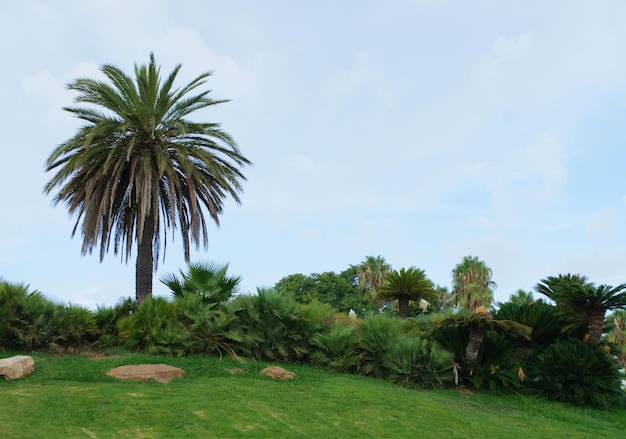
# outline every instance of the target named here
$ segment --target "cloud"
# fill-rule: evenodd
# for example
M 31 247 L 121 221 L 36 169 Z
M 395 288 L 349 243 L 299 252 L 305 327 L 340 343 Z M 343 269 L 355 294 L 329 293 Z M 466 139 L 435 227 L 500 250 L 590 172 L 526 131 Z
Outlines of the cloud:
M 467 163 L 464 173 L 469 179 L 486 182 L 491 192 L 491 204 L 500 214 L 512 210 L 519 211 L 529 207 L 534 208 L 557 201 L 562 195 L 562 188 L 567 179 L 568 172 L 564 163 L 561 143 L 552 135 L 542 135 L 537 139 L 519 148 L 511 150 L 500 159 L 496 158 Z
M 618 227 L 616 212 L 611 208 L 605 208 L 590 215 L 587 226 L 589 234 L 600 244 L 605 243 L 612 239 L 614 236 Z

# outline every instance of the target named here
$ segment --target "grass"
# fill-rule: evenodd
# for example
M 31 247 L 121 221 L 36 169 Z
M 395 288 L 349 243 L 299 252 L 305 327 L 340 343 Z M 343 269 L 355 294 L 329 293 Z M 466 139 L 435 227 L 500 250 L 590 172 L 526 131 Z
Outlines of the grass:
M 0 437 L 6 438 L 358 438 L 422 437 L 427 438 L 589 438 L 622 437 L 626 423 L 626 410 L 603 411 L 579 408 L 518 395 L 501 395 L 461 392 L 455 389 L 422 391 L 410 390 L 382 381 L 351 375 L 331 374 L 303 365 L 285 365 L 297 375 L 293 381 L 275 381 L 258 373 L 268 363 L 204 357 L 171 358 L 118 351 L 115 355 L 100 357 L 79 355 L 65 356 L 34 353 L 36 372 L 20 380 L 0 382 Z M 185 376 L 169 383 L 121 381 L 105 376 L 108 370 L 122 364 L 165 363 L 185 369 Z M 230 368 L 243 368 L 245 373 L 232 375 Z

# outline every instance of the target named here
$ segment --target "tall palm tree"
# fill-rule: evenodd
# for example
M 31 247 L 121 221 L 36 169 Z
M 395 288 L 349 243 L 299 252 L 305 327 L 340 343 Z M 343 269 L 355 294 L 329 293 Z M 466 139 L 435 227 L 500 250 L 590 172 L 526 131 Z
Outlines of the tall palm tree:
M 386 274 L 392 270 L 392 266 L 385 260 L 385 258 L 379 255 L 380 256 L 368 256 L 359 264 L 355 265 L 359 288 L 365 292 L 374 306 L 376 307 L 377 305 L 375 298 L 383 284 L 383 280 Z
M 395 270 L 385 275 L 383 284 L 380 288 L 376 297 L 377 300 L 387 300 L 392 299 L 398 301 L 399 313 L 399 318 L 403 319 L 407 317 L 410 300 L 418 300 L 422 298 L 426 300 L 432 300 L 436 298 L 437 294 L 434 289 L 432 282 L 426 277 L 424 270 L 413 267 L 406 269 L 403 268 L 399 271 Z
M 466 256 L 461 263 L 457 264 L 452 273 L 452 289 L 457 303 L 471 312 L 480 307 L 490 308 L 493 301 L 493 289 L 497 286 L 492 280 L 492 270 L 481 260 L 476 257 L 470 256 Z
M 602 334 L 604 330 L 604 319 L 607 311 L 617 309 L 626 309 L 626 284 L 622 284 L 615 287 L 608 285 L 601 285 L 597 286 L 589 282 L 585 276 L 569 275 L 545 278 L 536 287 L 537 291 L 545 295 L 556 302 L 557 306 L 562 308 L 565 314 L 569 316 L 575 324 L 587 325 L 586 341 L 595 344 L 600 343 Z
M 78 93 L 75 102 L 89 105 L 63 108 L 86 123 L 75 136 L 58 146 L 47 159 L 47 171 L 56 170 L 56 174 L 43 188 L 47 194 L 58 188 L 53 200 L 55 205 L 64 201 L 70 214 L 77 216 L 72 236 L 80 229 L 83 239 L 82 254 L 92 253 L 93 249 L 99 247 L 101 261 L 113 241 L 113 254 L 123 253 L 127 262 L 133 246 L 137 242 L 136 273 L 136 298 L 138 303 L 152 293 L 153 272 L 157 269 L 161 240 L 167 241 L 167 229 L 181 229 L 185 260 L 189 262 L 191 244 L 208 246 L 208 234 L 204 208 L 218 226 L 225 198 L 229 196 L 238 203 L 244 177 L 240 169 L 250 163 L 240 152 L 234 140 L 215 123 L 191 121 L 188 116 L 197 111 L 226 101 L 209 99 L 207 90 L 191 94 L 204 84 L 211 73 L 203 73 L 184 86 L 175 89 L 174 83 L 181 66 L 177 65 L 164 80 L 152 54 L 148 65 L 135 65 L 133 79 L 115 66 L 105 65 L 101 69 L 109 82 L 85 78 L 78 79 L 67 86 Z

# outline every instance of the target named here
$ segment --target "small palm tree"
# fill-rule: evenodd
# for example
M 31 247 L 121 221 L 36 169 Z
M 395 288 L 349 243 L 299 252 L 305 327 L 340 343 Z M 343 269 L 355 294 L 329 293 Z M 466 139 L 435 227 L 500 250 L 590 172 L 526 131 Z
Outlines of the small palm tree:
M 399 271 L 395 270 L 385 275 L 384 282 L 376 296 L 376 300 L 397 300 L 399 308 L 399 318 L 405 319 L 408 314 L 409 302 L 421 299 L 432 300 L 436 298 L 437 294 L 434 289 L 433 284 L 426 276 L 424 270 L 413 267 L 406 269 L 403 268 Z
M 235 295 L 239 292 L 238 287 L 242 279 L 241 276 L 227 276 L 228 264 L 221 265 L 214 262 L 199 262 L 189 264 L 187 272 L 180 271 L 180 277 L 172 273 L 166 275 L 161 278 L 161 282 L 170 289 L 174 297 L 182 297 L 186 294 L 199 295 L 204 303 L 213 303 L 223 305 Z
M 218 225 L 224 201 L 229 196 L 238 203 L 244 177 L 239 168 L 251 164 L 240 152 L 234 140 L 215 123 L 194 122 L 187 118 L 194 112 L 224 102 L 210 99 L 207 91 L 191 94 L 204 84 L 211 73 L 203 73 L 182 88 L 175 88 L 174 83 L 181 66 L 177 65 L 167 78 L 162 78 L 154 57 L 150 55 L 149 65 L 135 66 L 134 79 L 115 66 L 105 65 L 101 70 L 109 82 L 80 78 L 67 86 L 78 93 L 76 102 L 90 106 L 63 108 L 86 123 L 75 136 L 58 146 L 47 159 L 47 171 L 56 170 L 56 174 L 43 188 L 47 194 L 58 188 L 53 204 L 65 203 L 70 214 L 77 216 L 72 236 L 80 229 L 83 238 L 82 253 L 87 254 L 99 247 L 101 261 L 108 251 L 112 240 L 114 254 L 123 253 L 127 262 L 136 241 L 136 298 L 138 303 L 152 293 L 153 273 L 156 269 L 162 240 L 167 241 L 167 230 L 179 228 L 182 237 L 185 259 L 189 261 L 191 244 L 208 246 L 208 233 L 204 210 L 208 211 L 211 219 Z
M 554 301 L 573 322 L 570 326 L 579 325 L 587 325 L 586 341 L 595 345 L 600 343 L 602 334 L 604 330 L 604 319 L 607 311 L 617 309 L 626 309 L 626 284 L 622 284 L 615 287 L 608 285 L 601 285 L 597 286 L 589 282 L 585 276 L 568 274 L 545 278 L 536 287 L 537 291 L 545 295 Z

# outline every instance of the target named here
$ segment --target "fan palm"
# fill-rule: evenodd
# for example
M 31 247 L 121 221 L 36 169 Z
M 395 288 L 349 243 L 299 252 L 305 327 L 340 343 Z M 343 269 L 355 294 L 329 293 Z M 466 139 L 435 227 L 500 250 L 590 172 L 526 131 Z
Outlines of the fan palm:
M 380 288 L 376 297 L 377 300 L 397 300 L 399 309 L 399 318 L 406 318 L 408 314 L 409 304 L 410 300 L 420 300 L 418 299 L 432 300 L 437 297 L 432 283 L 426 276 L 424 270 L 412 267 L 408 269 L 395 270 L 386 274 L 384 278 L 384 283 Z
M 224 102 L 208 98 L 209 90 L 193 93 L 204 84 L 211 73 L 203 73 L 181 88 L 175 88 L 174 83 L 181 66 L 177 65 L 164 81 L 152 53 L 148 65 L 135 66 L 133 79 L 115 66 L 105 65 L 100 69 L 109 82 L 85 78 L 78 79 L 68 85 L 69 89 L 78 92 L 77 103 L 90 105 L 63 108 L 86 123 L 75 136 L 58 146 L 47 159 L 47 171 L 55 170 L 56 174 L 43 188 L 47 194 L 58 188 L 53 200 L 55 205 L 63 202 L 76 220 L 72 236 L 80 229 L 83 238 L 82 253 L 87 254 L 99 247 L 101 261 L 113 241 L 114 254 L 122 253 L 128 262 L 134 242 L 137 242 L 136 273 L 136 295 L 137 303 L 152 293 L 153 272 L 157 268 L 161 241 L 167 241 L 167 230 L 180 228 L 185 258 L 189 262 L 191 244 L 208 246 L 208 234 L 204 208 L 218 226 L 225 198 L 229 196 L 238 204 L 244 178 L 240 167 L 251 164 L 240 152 L 234 140 L 215 123 L 194 122 L 187 118 L 194 112 Z
M 493 289 L 497 285 L 491 280 L 492 274 L 492 270 L 484 262 L 473 256 L 466 256 L 461 263 L 457 264 L 452 273 L 452 289 L 457 303 L 471 312 L 480 307 L 489 308 L 493 301 Z
M 588 343 L 599 344 L 604 328 L 604 319 L 607 311 L 617 309 L 626 309 L 626 284 L 622 284 L 615 287 L 608 285 L 601 285 L 597 286 L 589 282 L 585 276 L 567 274 L 543 279 L 536 287 L 537 291 L 545 295 L 556 302 L 557 306 L 562 308 L 566 314 L 573 320 L 574 324 L 587 325 L 587 332 L 586 339 Z
M 386 274 L 390 272 L 392 268 L 385 258 L 379 255 L 380 256 L 367 256 L 366 259 L 356 266 L 355 265 L 359 288 L 365 292 L 369 297 L 369 299 L 375 307 L 380 307 L 380 305 L 375 299 L 379 291 L 383 284 L 383 280 Z
M 186 294 L 191 294 L 199 296 L 204 303 L 213 303 L 222 305 L 232 298 L 233 295 L 238 293 L 238 286 L 242 280 L 241 276 L 227 276 L 228 264 L 221 265 L 213 262 L 199 262 L 189 264 L 187 272 L 180 271 L 180 277 L 172 273 L 166 275 L 162 277 L 161 282 L 170 289 L 174 297 L 182 297 Z

